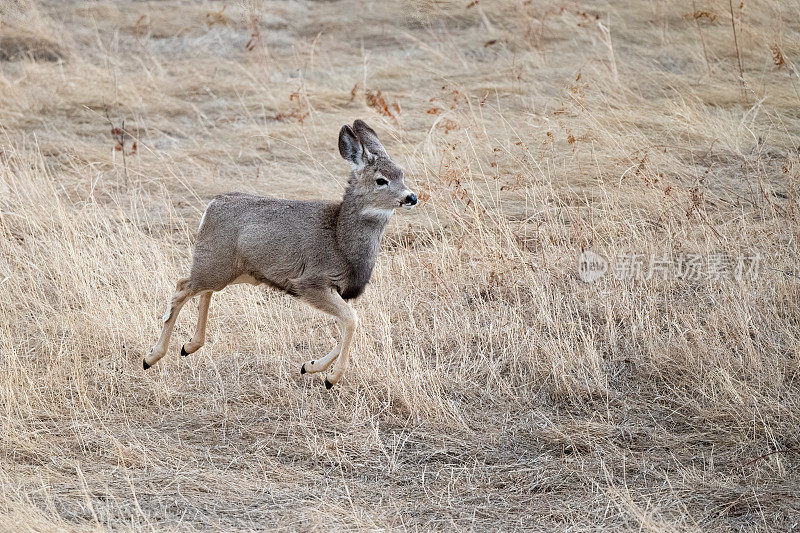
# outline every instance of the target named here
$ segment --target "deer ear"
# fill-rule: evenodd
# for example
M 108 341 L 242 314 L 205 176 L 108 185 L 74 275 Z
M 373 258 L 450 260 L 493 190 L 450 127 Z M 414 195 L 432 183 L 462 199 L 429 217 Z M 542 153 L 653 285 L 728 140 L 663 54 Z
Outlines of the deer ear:
M 369 152 L 376 155 L 380 155 L 387 158 L 389 157 L 383 146 L 379 140 L 375 131 L 363 121 L 357 118 L 353 125 L 353 130 L 356 135 L 366 147 Z
M 349 125 L 343 125 L 340 131 L 338 143 L 339 152 L 342 157 L 350 163 L 353 168 L 358 169 L 363 168 L 371 156 L 362 142 L 356 135 Z

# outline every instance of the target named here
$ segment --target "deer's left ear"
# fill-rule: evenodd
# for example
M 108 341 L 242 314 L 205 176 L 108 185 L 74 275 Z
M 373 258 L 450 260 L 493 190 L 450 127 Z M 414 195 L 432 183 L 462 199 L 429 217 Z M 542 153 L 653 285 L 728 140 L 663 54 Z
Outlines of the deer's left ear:
M 355 134 L 363 143 L 369 151 L 373 154 L 389 158 L 387 153 L 374 130 L 362 120 L 356 119 L 353 125 L 353 130 Z
M 374 156 L 368 151 L 364 144 L 356 135 L 349 125 L 343 125 L 340 131 L 338 143 L 339 151 L 341 156 L 350 163 L 355 170 L 360 170 L 368 163 L 374 160 Z

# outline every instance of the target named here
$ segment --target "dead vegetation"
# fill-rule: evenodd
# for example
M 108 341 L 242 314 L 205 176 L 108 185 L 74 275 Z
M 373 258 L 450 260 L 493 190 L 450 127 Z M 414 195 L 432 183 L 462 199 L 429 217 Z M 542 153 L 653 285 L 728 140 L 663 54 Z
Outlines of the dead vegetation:
M 798 216 L 800 123 L 796 63 L 800 48 L 797 0 L 606 2 L 519 1 L 407 2 L 167 2 L 154 3 L 14 2 L 0 9 L 0 445 L 0 530 L 170 529 L 175 530 L 289 529 L 792 530 L 800 521 L 800 398 Z M 232 190 L 301 198 L 339 198 L 348 168 L 335 151 L 338 128 L 358 116 L 372 122 L 423 202 L 420 210 L 394 215 L 371 286 L 356 306 L 361 319 L 349 373 L 334 393 L 298 373 L 300 362 L 331 349 L 333 324 L 287 297 L 239 285 L 218 294 L 210 311 L 208 344 L 196 355 L 177 357 L 196 316 L 188 305 L 177 324 L 172 351 L 152 373 L 141 372 L 141 358 L 153 343 L 174 282 L 184 271 L 202 208 L 213 195 Z M 580 281 L 578 258 L 587 249 L 610 260 L 610 271 L 595 284 Z M 662 256 L 679 261 L 684 273 L 702 262 L 704 275 L 644 275 Z M 760 271 L 736 275 L 735 257 L 761 256 Z
M 57 43 L 46 37 L 10 26 L 5 25 L 0 28 L 0 61 L 22 61 L 26 60 L 50 62 L 57 62 L 65 57 L 66 51 Z

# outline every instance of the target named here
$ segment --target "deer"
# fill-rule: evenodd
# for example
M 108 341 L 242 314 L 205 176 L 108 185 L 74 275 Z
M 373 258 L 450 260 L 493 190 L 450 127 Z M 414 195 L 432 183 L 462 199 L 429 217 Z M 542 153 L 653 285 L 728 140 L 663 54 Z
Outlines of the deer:
M 338 202 L 292 200 L 234 192 L 216 196 L 207 206 L 201 218 L 188 277 L 179 280 L 164 317 L 160 337 L 141 364 L 146 371 L 165 355 L 180 309 L 192 298 L 199 295 L 198 317 L 194 335 L 181 347 L 180 356 L 186 356 L 199 350 L 205 343 L 208 313 L 213 293 L 235 284 L 263 285 L 284 292 L 333 317 L 340 335 L 338 344 L 325 356 L 304 362 L 300 368 L 300 374 L 320 373 L 334 367 L 324 380 L 325 389 L 330 389 L 340 381 L 348 365 L 350 345 L 359 320 L 349 301 L 361 296 L 370 280 L 388 220 L 397 207 L 411 208 L 418 203 L 417 197 L 405 184 L 403 171 L 391 159 L 373 129 L 360 119 L 341 127 L 338 140 L 339 154 L 350 164 L 351 170 L 342 200 Z

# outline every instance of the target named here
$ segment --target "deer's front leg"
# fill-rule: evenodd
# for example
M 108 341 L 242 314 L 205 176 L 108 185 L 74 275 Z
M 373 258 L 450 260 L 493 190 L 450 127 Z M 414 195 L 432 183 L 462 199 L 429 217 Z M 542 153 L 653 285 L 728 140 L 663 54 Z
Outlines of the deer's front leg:
M 336 360 L 340 353 L 343 337 L 340 329 L 337 323 L 337 330 L 340 334 L 340 339 L 336 346 L 325 356 L 319 359 L 311 360 L 303 363 L 300 372 L 301 374 L 322 372 L 328 369 L 332 363 Z
M 300 372 L 301 374 L 322 372 L 328 369 L 332 363 L 336 360 L 340 353 L 340 345 L 336 345 L 327 355 L 322 358 L 308 361 L 302 364 Z
M 318 372 L 327 369 L 333 361 L 337 360 L 334 370 L 325 380 L 325 385 L 329 390 L 340 380 L 349 362 L 349 349 L 357 322 L 357 318 L 355 312 L 339 294 L 330 288 L 322 288 L 308 287 L 300 292 L 300 297 L 314 307 L 331 315 L 336 318 L 342 335 L 340 345 L 321 360 L 308 363 L 301 368 L 301 373 L 310 371 L 309 366 Z
M 354 310 L 347 305 L 350 311 L 350 315 L 341 319 L 343 332 L 341 347 L 341 351 L 333 370 L 329 376 L 325 380 L 325 385 L 328 390 L 340 381 L 349 363 L 349 349 L 355 329 L 357 325 L 357 317 Z

